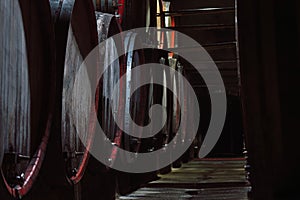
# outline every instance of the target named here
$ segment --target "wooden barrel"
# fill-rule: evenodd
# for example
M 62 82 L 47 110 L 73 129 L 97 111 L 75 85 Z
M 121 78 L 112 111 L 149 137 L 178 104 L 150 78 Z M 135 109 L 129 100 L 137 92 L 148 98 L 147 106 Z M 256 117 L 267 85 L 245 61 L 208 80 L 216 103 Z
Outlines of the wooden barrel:
M 56 167 L 61 166 L 62 171 L 57 170 L 52 176 L 56 180 L 57 184 L 61 184 L 60 181 L 67 182 L 66 180 L 73 184 L 78 184 L 84 174 L 88 162 L 89 154 L 89 150 L 92 144 L 95 124 L 96 116 L 92 116 L 90 110 L 94 108 L 91 102 L 91 98 L 96 98 L 87 93 L 79 84 L 87 84 L 88 80 L 84 82 L 75 82 L 76 75 L 83 61 L 86 57 L 94 48 L 98 43 L 94 10 L 92 1 L 68 0 L 61 1 L 55 0 L 50 0 L 52 12 L 52 16 L 55 22 L 56 46 L 57 52 L 56 56 L 57 60 L 57 65 L 59 69 L 57 73 L 59 78 L 57 84 L 58 91 L 55 99 L 58 103 L 55 117 L 56 121 L 54 130 L 55 134 L 52 139 L 51 157 L 49 160 L 53 162 L 56 161 Z M 83 141 L 79 139 L 79 133 L 84 139 Z M 53 168 L 54 163 L 48 165 Z M 61 179 L 61 177 L 67 177 L 67 179 Z
M 178 105 L 177 97 L 174 95 L 177 94 L 179 98 L 179 94 L 180 96 L 179 81 L 178 76 L 175 72 L 171 70 L 170 72 L 171 80 L 172 81 L 171 84 L 172 90 L 174 94 L 172 104 L 173 102 L 172 111 L 172 125 L 171 132 L 174 134 L 176 134 L 178 127 L 180 123 L 180 105 Z M 173 58 L 170 58 L 169 60 L 170 66 L 173 70 L 177 70 L 177 68 L 178 62 L 177 64 L 177 59 Z
M 172 100 L 170 95 L 171 95 L 170 91 L 166 88 L 162 86 L 155 84 L 150 84 L 148 91 L 149 92 L 148 97 L 148 103 L 147 108 L 151 108 L 154 104 L 159 104 L 166 109 L 167 113 L 166 120 L 167 118 L 166 124 L 163 125 L 163 129 L 157 134 L 154 137 L 142 139 L 142 152 L 151 152 L 160 149 L 168 144 L 170 138 L 169 131 L 170 131 L 172 111 L 171 106 Z M 145 55 L 145 63 L 158 63 L 168 65 L 168 53 L 159 49 L 144 49 Z M 161 76 L 160 79 L 166 82 L 170 82 L 170 74 L 165 72 L 161 74 L 153 74 L 153 70 L 150 70 L 149 75 L 150 77 L 157 76 Z M 168 172 L 172 169 L 168 167 Z
M 132 96 L 129 95 L 132 90 L 133 84 L 139 84 L 141 79 L 145 79 L 150 74 L 136 73 L 132 73 L 132 70 L 137 66 L 141 65 L 145 63 L 144 54 L 144 50 L 133 50 L 142 42 L 138 34 L 133 32 L 127 32 L 124 38 L 124 47 L 127 53 L 125 57 L 126 59 L 126 91 L 125 98 L 126 100 L 124 110 L 125 114 L 124 123 L 124 128 L 130 132 L 139 131 L 134 134 L 137 135 L 142 136 L 143 133 L 142 130 L 134 130 L 131 124 L 130 124 L 131 118 L 138 126 L 144 126 L 148 124 L 149 120 L 148 114 L 149 110 L 148 98 L 149 92 L 149 86 L 143 86 L 134 92 Z M 117 189 L 118 193 L 123 195 L 128 193 L 138 188 L 141 183 L 145 183 L 144 177 L 140 175 L 129 173 L 118 172 L 117 179 Z M 131 136 L 127 133 L 123 133 L 123 143 L 122 147 L 124 150 L 136 153 L 141 153 L 146 151 L 144 147 L 146 145 L 141 138 Z M 125 165 L 132 162 L 134 158 L 121 154 L 120 158 Z M 125 113 L 130 113 L 130 117 Z
M 121 146 L 122 131 L 119 129 L 114 121 L 114 116 L 116 112 L 120 112 L 123 108 L 124 103 L 120 100 L 117 101 L 117 105 L 113 108 L 111 102 L 112 102 L 111 95 L 115 87 L 121 97 L 122 93 L 121 85 L 116 85 L 121 75 L 125 73 L 125 68 L 122 56 L 120 59 L 113 62 L 104 73 L 100 81 L 99 86 L 99 97 L 101 100 L 99 106 L 98 119 L 100 120 L 100 124 L 103 130 L 111 141 L 118 146 Z M 118 23 L 116 18 L 114 15 L 96 12 L 97 27 L 98 33 L 98 39 L 100 43 L 112 36 L 117 34 L 121 32 L 121 28 Z M 106 50 L 103 54 L 100 55 L 101 61 L 100 61 L 103 65 L 107 65 L 107 63 L 111 62 L 110 57 L 118 57 L 118 51 L 116 47 L 114 40 L 110 40 L 110 42 L 105 46 Z M 112 166 L 117 155 L 117 149 L 113 149 L 109 159 Z
M 148 87 L 144 86 L 140 88 L 131 96 L 130 95 L 132 88 L 131 84 L 139 84 L 140 80 L 147 77 L 149 74 L 136 73 L 132 74 L 131 70 L 140 65 L 144 64 L 145 60 L 144 59 L 144 54 L 143 50 L 133 50 L 137 44 L 142 42 L 141 41 L 136 33 L 129 32 L 125 35 L 124 44 L 126 50 L 127 48 L 126 61 L 126 89 L 125 100 L 126 98 L 125 107 L 125 113 L 129 113 L 134 122 L 140 126 L 144 126 L 148 122 L 147 117 L 149 108 L 147 108 L 148 94 Z M 129 134 L 124 134 L 124 149 L 128 151 L 139 153 L 140 152 L 141 138 L 137 138 L 127 135 Z M 133 130 L 129 122 L 130 120 L 128 115 L 125 115 L 124 126 L 130 126 L 125 128 L 131 132 L 134 131 Z M 134 134 L 142 136 L 143 133 L 141 129 L 140 132 Z
M 99 81 L 97 89 L 99 97 L 98 112 L 98 120 L 103 131 L 106 135 L 105 140 L 109 140 L 117 146 L 121 147 L 122 143 L 122 132 L 115 123 L 114 118 L 115 113 L 120 113 L 123 108 L 124 103 L 120 100 L 116 100 L 116 105 L 112 107 L 112 99 L 111 95 L 115 87 L 121 97 L 122 93 L 122 85 L 117 83 L 121 75 L 125 73 L 124 57 L 121 57 L 113 62 L 112 63 L 102 75 Z M 113 148 L 112 152 L 103 159 L 109 160 L 109 167 L 105 166 L 93 157 L 90 158 L 90 161 L 87 166 L 86 176 L 82 180 L 81 186 L 82 188 L 82 199 L 95 199 L 99 198 L 106 199 L 114 199 L 115 195 L 116 181 L 115 172 L 108 168 L 113 166 L 114 163 L 117 158 L 118 152 L 117 148 Z M 102 68 L 112 61 L 111 58 L 116 58 L 118 51 L 115 47 L 115 40 L 107 40 L 108 38 L 121 32 L 121 29 L 115 16 L 107 13 L 95 12 L 98 35 L 98 42 L 101 43 L 106 40 L 108 41 L 105 45 L 105 51 L 99 51 L 99 63 L 98 68 Z M 99 145 L 96 142 L 95 145 Z M 106 148 L 104 145 L 102 148 Z M 122 39 L 117 36 L 117 38 Z
M 0 80 L 1 78 L 0 91 L 0 135 L 5 138 L 1 143 L 1 157 L 4 155 L 2 166 L 2 172 L 0 188 L 0 197 L 3 199 L 16 198 L 20 198 L 27 194 L 34 184 L 39 174 L 46 152 L 52 121 L 54 104 L 56 73 L 54 62 L 54 31 L 53 33 L 49 3 L 47 0 L 35 1 L 17 1 L 3 0 L 0 4 L 0 24 L 1 28 L 0 39 L 1 51 L 0 55 L 1 59 Z
M 187 142 L 191 143 L 190 148 L 186 150 L 186 152 L 179 158 L 173 162 L 173 168 L 177 168 L 180 167 L 182 162 L 187 162 L 194 158 L 195 138 L 192 137 L 192 133 L 187 130 L 195 130 L 196 124 L 192 123 L 195 119 L 194 107 L 197 102 L 193 102 L 190 96 L 190 94 L 184 81 L 186 75 L 185 68 L 181 62 L 182 58 L 181 57 L 174 59 L 173 57 L 169 62 L 171 67 L 176 70 L 178 74 L 171 72 L 171 80 L 173 80 L 172 89 L 174 94 L 178 95 L 173 97 L 172 118 L 170 134 L 172 135 L 171 137 L 176 141 L 174 146 L 171 148 L 178 148 L 178 146 L 182 146 Z M 182 75 L 182 78 L 178 77 Z M 178 127 L 181 126 L 181 129 Z M 181 102 L 181 104 L 178 103 Z
M 192 141 L 196 139 L 192 137 L 192 134 L 187 130 L 195 130 L 196 124 L 191 123 L 189 122 L 195 121 L 195 117 L 194 108 L 197 103 L 193 101 L 190 97 L 190 92 L 187 88 L 187 86 L 184 82 L 184 78 L 188 82 L 186 75 L 185 67 L 182 63 L 183 59 L 178 55 L 174 55 L 174 58 L 171 58 L 169 62 L 172 68 L 177 71 L 177 73 L 171 72 L 171 80 L 173 80 L 172 86 L 173 94 L 176 94 L 177 96 L 173 96 L 172 118 L 171 127 L 170 133 L 172 138 L 176 141 L 174 147 L 182 146 L 187 142 L 191 143 L 190 148 L 179 158 L 173 163 L 173 167 L 180 167 L 182 162 L 186 162 L 193 158 L 193 151 L 194 145 Z M 179 131 L 179 126 L 182 128 Z M 182 76 L 182 78 L 179 77 Z M 181 104 L 178 103 L 181 102 Z
M 184 110 L 184 105 L 179 105 L 178 99 L 181 102 L 183 102 L 183 96 L 184 98 L 183 92 L 184 92 L 183 88 L 183 84 L 181 80 L 175 72 L 176 71 L 180 73 L 182 73 L 182 68 L 177 59 L 175 58 L 169 58 L 169 64 L 171 68 L 175 71 L 170 71 L 171 85 L 173 93 L 172 105 L 171 110 L 172 110 L 171 123 L 170 134 L 176 141 L 176 145 L 181 145 L 181 142 L 185 141 L 184 140 L 184 132 L 182 133 L 178 133 L 179 128 L 180 124 L 184 122 L 185 119 L 181 119 L 181 112 L 183 108 Z M 173 163 L 173 167 L 178 167 L 181 165 L 181 161 L 179 158 L 177 161 Z M 172 147 L 175 148 L 175 146 Z

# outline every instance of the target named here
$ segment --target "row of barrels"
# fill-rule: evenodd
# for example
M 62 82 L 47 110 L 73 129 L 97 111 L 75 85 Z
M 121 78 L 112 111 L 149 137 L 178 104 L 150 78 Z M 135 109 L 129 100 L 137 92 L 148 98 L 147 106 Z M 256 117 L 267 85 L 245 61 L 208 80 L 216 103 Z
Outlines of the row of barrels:
M 132 152 L 149 152 L 161 148 L 171 140 L 180 122 L 189 119 L 180 119 L 179 107 L 171 92 L 161 86 L 147 85 L 139 88 L 131 98 L 129 81 L 142 79 L 150 74 L 140 74 L 138 78 L 128 75 L 134 67 L 145 63 L 156 62 L 169 65 L 167 53 L 152 49 L 139 50 L 133 51 L 135 44 L 141 42 L 138 33 L 128 32 L 121 40 L 128 53 L 116 59 L 104 73 L 98 84 L 95 96 L 89 94 L 83 86 L 88 83 L 76 81 L 76 76 L 84 60 L 98 44 L 124 30 L 140 27 L 156 26 L 156 15 L 157 1 L 123 0 L 117 2 L 113 0 L 82 1 L 78 0 L 49 0 L 32 1 L 2 0 L 0 4 L 1 47 L 0 92 L 0 162 L 1 166 L 0 189 L 0 199 L 91 199 L 96 198 L 113 199 L 116 187 L 120 194 L 128 192 L 144 182 L 154 178 L 157 172 L 146 174 L 133 174 L 118 172 L 112 169 L 115 160 L 122 157 L 114 147 L 108 158 L 111 162 L 111 166 L 104 166 L 88 153 L 92 147 L 96 121 L 98 121 L 110 141 L 117 146 Z M 130 112 L 134 121 L 141 126 L 149 124 L 149 113 L 151 106 L 158 103 L 167 108 L 168 115 L 167 122 L 163 130 L 153 138 L 140 139 L 126 134 L 114 123 L 115 112 Z M 109 44 L 104 51 L 99 50 L 100 57 L 105 59 L 99 61 L 99 68 L 118 53 L 113 46 L 115 44 Z M 114 87 L 118 88 L 118 101 L 113 109 L 111 96 Z M 176 80 L 175 74 L 162 74 L 163 78 Z M 126 86 L 117 81 L 126 73 Z M 172 67 L 184 73 L 178 62 L 174 62 Z M 174 81 L 174 87 L 183 92 L 182 84 Z M 97 116 L 90 114 L 91 109 L 97 110 Z M 126 100 L 121 100 L 124 95 Z M 79 138 L 85 138 L 84 142 Z M 123 158 L 125 165 L 127 160 Z M 76 98 L 71 97 L 75 94 Z

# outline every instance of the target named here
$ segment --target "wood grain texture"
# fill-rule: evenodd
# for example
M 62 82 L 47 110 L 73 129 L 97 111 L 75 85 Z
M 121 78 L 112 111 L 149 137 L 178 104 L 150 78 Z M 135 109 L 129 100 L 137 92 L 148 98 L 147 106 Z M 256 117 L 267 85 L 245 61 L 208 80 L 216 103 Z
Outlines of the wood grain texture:
M 121 75 L 123 75 L 125 71 L 124 66 L 122 59 L 118 59 L 113 61 L 110 59 L 120 57 L 117 55 L 118 51 L 114 40 L 106 40 L 108 41 L 105 46 L 105 51 L 100 51 L 100 67 L 106 66 L 108 67 L 100 80 L 99 85 L 99 95 L 101 100 L 99 106 L 98 118 L 100 121 L 101 126 L 106 135 L 110 140 L 118 146 L 121 146 L 122 131 L 119 129 L 114 121 L 114 117 L 117 118 L 123 116 L 118 114 L 124 109 L 124 100 L 122 100 L 122 91 L 124 91 L 122 88 L 122 84 L 117 84 L 118 81 Z M 113 15 L 99 12 L 96 12 L 97 27 L 99 43 L 116 34 L 122 32 L 116 18 Z M 106 158 L 111 160 L 112 166 L 117 156 L 117 149 L 113 149 L 111 153 L 110 157 Z M 118 95 L 116 99 L 112 99 L 112 94 L 115 89 Z M 113 107 L 112 101 L 116 101 Z M 108 64 L 112 62 L 112 65 Z M 121 121 L 120 119 L 117 120 Z
M 3 146 L 5 155 L 2 166 L 4 176 L 1 177 L 1 183 L 0 196 L 5 198 L 10 195 L 15 197 L 26 195 L 34 185 L 41 168 L 46 152 L 52 119 L 54 105 L 51 99 L 55 92 L 55 81 L 54 48 L 53 43 L 54 39 L 49 8 L 49 4 L 47 0 L 43 0 L 36 3 L 32 1 L 2 1 L 0 6 L 1 10 L 1 30 L 5 30 L 1 33 L 1 83 L 1 117 L 0 134 L 5 136 Z
M 102 68 L 112 62 L 105 71 L 97 84 L 97 89 L 99 97 L 98 108 L 98 121 L 102 129 L 106 135 L 106 138 L 100 137 L 96 139 L 102 139 L 109 142 L 109 141 L 121 147 L 122 142 L 122 131 L 117 126 L 114 121 L 114 117 L 117 118 L 124 107 L 122 107 L 122 102 L 119 98 L 115 99 L 115 107 L 112 106 L 112 99 L 111 94 L 115 88 L 121 96 L 121 85 L 116 83 L 124 72 L 125 66 L 122 59 L 118 59 L 113 62 L 112 59 L 117 57 L 117 51 L 114 40 L 105 40 L 108 38 L 118 33 L 121 31 L 120 27 L 117 23 L 115 16 L 106 13 L 96 12 L 96 19 L 98 38 L 97 37 L 98 42 L 108 41 L 103 48 L 98 50 L 99 61 L 96 70 Z M 95 199 L 99 198 L 108 199 L 114 199 L 116 185 L 116 173 L 101 163 L 95 158 L 91 156 L 86 173 L 81 182 L 82 188 L 82 199 Z M 113 149 L 104 159 L 110 160 L 110 165 L 113 165 L 118 155 L 117 147 Z M 106 146 L 102 144 L 101 148 L 105 148 Z
M 78 47 L 73 31 L 72 27 L 70 26 L 68 35 L 68 39 L 67 43 L 65 60 L 64 79 L 63 87 L 62 110 L 62 131 L 61 129 L 62 137 L 62 149 L 64 154 L 66 154 L 69 160 L 67 160 L 68 167 L 67 172 L 70 173 L 69 176 L 72 176 L 71 171 L 76 169 L 80 166 L 81 158 L 86 150 L 88 139 L 90 118 L 91 102 L 91 94 L 88 93 L 87 88 L 89 88 L 89 80 L 81 80 L 76 79 L 83 61 L 83 58 Z M 88 77 L 87 72 L 83 73 Z
M 82 62 L 94 47 L 98 44 L 94 9 L 92 1 L 86 1 L 66 0 L 62 1 L 52 0 L 50 2 L 52 13 L 52 17 L 55 22 L 56 50 L 56 58 L 58 70 L 57 75 L 59 78 L 56 83 L 57 85 L 57 93 L 54 98 L 57 101 L 55 121 L 54 134 L 51 140 L 51 153 L 48 160 L 50 170 L 54 159 L 59 165 L 59 170 L 49 178 L 55 184 L 68 184 L 64 177 L 66 174 L 70 181 L 76 184 L 80 181 L 84 174 L 88 161 L 89 156 L 88 151 L 92 143 L 94 120 L 90 113 L 91 106 L 90 101 L 91 97 L 87 96 L 88 93 L 83 89 L 89 80 L 82 82 L 75 82 L 76 75 Z M 84 139 L 82 142 L 76 134 L 80 134 Z M 82 143 L 83 141 L 85 143 L 86 149 Z
M 124 124 L 126 128 L 129 132 L 136 131 L 135 135 L 140 135 L 141 137 L 143 133 L 142 130 L 134 130 L 130 123 L 131 119 L 128 117 L 131 117 L 135 123 L 141 126 L 147 124 L 146 117 L 148 114 L 147 102 L 148 98 L 148 87 L 140 87 L 131 97 L 130 95 L 132 88 L 132 84 L 137 85 L 139 84 L 141 79 L 145 79 L 147 75 L 138 72 L 136 73 L 132 73 L 132 70 L 137 66 L 144 64 L 144 54 L 142 50 L 133 51 L 135 45 L 142 41 L 140 39 L 136 33 L 130 32 L 126 34 L 124 41 L 124 45 L 128 52 L 126 55 L 127 66 L 126 71 L 126 94 L 125 111 L 125 115 Z M 139 152 L 141 143 L 140 139 L 129 136 L 127 133 L 124 135 L 125 149 L 134 152 Z
M 24 26 L 23 23 L 21 10 L 18 1 L 1 1 L 1 15 L 0 13 L 1 21 L 1 33 L 0 37 L 1 53 L 1 67 L 0 71 L 1 79 L 1 90 L 0 99 L 1 105 L 0 109 L 1 115 L 1 137 L 3 137 L 5 141 L 1 147 L 5 149 L 0 152 L 13 153 L 21 154 L 25 156 L 30 156 L 30 93 L 29 76 L 27 54 Z
M 129 134 L 135 131 L 135 135 L 143 135 L 143 129 L 138 130 L 134 129 L 131 124 L 131 119 L 140 126 L 143 126 L 147 124 L 147 117 L 149 109 L 148 107 L 148 103 L 149 87 L 145 86 L 141 87 L 137 90 L 136 90 L 131 97 L 130 95 L 132 88 L 132 84 L 138 85 L 141 79 L 146 79 L 147 73 L 143 74 L 139 72 L 133 73 L 132 70 L 137 66 L 144 64 L 144 52 L 141 50 L 133 50 L 140 41 L 139 35 L 133 32 L 128 32 L 124 37 L 124 48 L 128 51 L 125 57 L 126 61 L 126 75 L 125 92 L 124 121 L 124 128 L 129 131 L 123 133 L 123 141 L 122 148 L 127 151 L 134 152 L 138 153 L 142 151 L 142 139 L 134 137 Z M 116 177 L 117 179 L 117 192 L 123 194 L 127 193 L 140 185 L 141 180 L 138 181 L 135 179 L 136 175 L 131 173 L 118 172 Z M 124 165 L 131 162 L 135 158 L 122 154 L 121 153 L 120 157 Z

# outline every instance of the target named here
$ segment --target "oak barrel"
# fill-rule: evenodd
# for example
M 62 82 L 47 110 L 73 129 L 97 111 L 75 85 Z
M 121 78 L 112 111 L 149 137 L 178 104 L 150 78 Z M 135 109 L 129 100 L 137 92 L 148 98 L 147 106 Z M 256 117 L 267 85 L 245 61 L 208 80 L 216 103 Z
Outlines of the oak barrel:
M 135 50 L 134 49 L 140 46 L 142 41 L 138 33 L 134 32 L 126 32 L 124 36 L 124 48 L 127 52 L 125 56 L 126 60 L 126 72 L 125 76 L 126 84 L 126 90 L 125 99 L 126 99 L 124 112 L 125 112 L 124 124 L 125 130 L 129 130 L 123 134 L 123 143 L 122 148 L 126 151 L 137 153 L 143 153 L 147 152 L 145 140 L 141 139 L 141 137 L 144 133 L 142 129 L 136 129 L 130 123 L 131 119 L 138 125 L 142 127 L 146 126 L 150 122 L 148 114 L 149 114 L 149 85 L 145 85 L 139 88 L 135 91 L 132 91 L 133 87 L 133 84 L 138 84 L 142 81 L 140 80 L 149 78 L 149 74 L 139 72 L 138 69 L 135 73 L 131 72 L 137 67 L 145 63 L 145 57 L 143 49 Z M 146 182 L 145 175 L 141 174 L 137 174 L 121 172 L 118 172 L 117 177 L 117 192 L 123 195 L 128 193 L 138 188 L 141 184 Z M 133 162 L 134 158 L 121 154 L 120 156 L 121 162 L 125 165 Z M 135 137 L 129 134 L 134 132 Z M 129 95 L 133 92 L 132 96 Z
M 34 1 L 17 1 L 3 0 L 0 4 L 0 24 L 1 28 L 0 39 L 1 50 L 0 51 L 1 62 L 0 77 L 1 82 L 0 87 L 0 127 L 1 143 L 1 159 L 3 157 L 1 172 L 0 199 L 16 198 L 20 198 L 26 195 L 32 188 L 39 174 L 46 153 L 53 116 L 55 89 L 56 73 L 54 60 L 54 34 L 52 26 L 49 4 L 48 0 Z
M 132 70 L 136 67 L 141 65 L 145 63 L 144 57 L 144 53 L 142 49 L 138 50 L 134 50 L 136 47 L 136 45 L 142 43 L 137 33 L 131 32 L 127 32 L 125 36 L 124 42 L 124 46 L 127 52 L 126 57 L 126 91 L 125 98 L 126 100 L 125 105 L 125 115 L 124 124 L 129 132 L 137 131 L 136 135 L 142 136 L 142 129 L 136 130 L 130 125 L 129 120 L 130 122 L 129 116 L 138 126 L 143 126 L 147 124 L 149 120 L 147 119 L 148 113 L 149 108 L 147 108 L 148 95 L 149 91 L 147 86 L 144 86 L 135 91 L 131 97 L 129 92 L 133 92 L 132 90 L 133 84 L 139 84 L 141 79 L 147 78 L 148 74 L 143 74 L 137 71 L 137 73 L 132 73 Z M 129 135 L 125 133 L 123 138 L 124 140 L 124 149 L 128 151 L 139 153 L 141 146 L 141 138 L 134 137 Z M 127 112 L 131 115 L 126 115 Z
M 51 139 L 51 155 L 49 159 L 49 171 L 51 172 L 54 165 L 60 168 L 51 174 L 54 182 L 59 185 L 68 185 L 68 182 L 75 186 L 76 191 L 76 184 L 79 183 L 84 174 L 89 158 L 89 149 L 92 144 L 96 117 L 91 114 L 90 109 L 94 109 L 93 105 L 89 101 L 92 97 L 82 88 L 78 88 L 78 82 L 75 82 L 76 75 L 83 61 L 90 52 L 95 48 L 98 43 L 95 15 L 92 1 L 68 0 L 61 1 L 57 0 L 50 0 L 52 15 L 55 25 L 56 53 L 56 63 L 58 68 L 57 75 L 58 75 L 56 101 L 57 102 L 55 120 L 54 135 Z M 78 134 L 82 134 L 85 140 L 81 141 Z
M 108 42 L 103 45 L 103 49 L 99 46 L 100 51 L 98 52 L 99 58 L 99 65 L 97 66 L 97 70 L 104 69 L 104 66 L 108 65 L 107 68 L 102 75 L 98 83 L 97 90 L 99 98 L 98 111 L 98 120 L 102 129 L 105 134 L 104 141 L 110 142 L 119 147 L 123 145 L 122 138 L 123 133 L 116 124 L 114 118 L 124 107 L 124 103 L 120 98 L 122 94 L 122 84 L 117 83 L 121 75 L 125 73 L 124 56 L 118 57 L 118 50 L 116 46 L 117 42 L 120 42 L 122 38 L 118 35 L 121 31 L 121 28 L 115 16 L 109 13 L 95 12 L 99 44 L 106 41 Z M 95 199 L 101 197 L 104 199 L 115 199 L 116 179 L 116 173 L 108 167 L 113 167 L 116 159 L 118 159 L 118 149 L 114 147 L 110 153 L 102 158 L 109 161 L 109 166 L 105 166 L 94 157 L 91 157 L 87 167 L 86 175 L 82 180 L 82 199 Z M 96 139 L 94 145 L 105 149 L 107 147 L 105 143 L 98 144 Z M 117 90 L 118 95 L 115 100 L 111 96 L 114 88 Z M 115 35 L 119 41 L 111 40 L 106 40 Z M 111 57 L 119 58 L 113 61 L 112 61 Z M 116 102 L 116 106 L 113 106 L 112 101 Z M 107 64 L 112 62 L 112 65 Z

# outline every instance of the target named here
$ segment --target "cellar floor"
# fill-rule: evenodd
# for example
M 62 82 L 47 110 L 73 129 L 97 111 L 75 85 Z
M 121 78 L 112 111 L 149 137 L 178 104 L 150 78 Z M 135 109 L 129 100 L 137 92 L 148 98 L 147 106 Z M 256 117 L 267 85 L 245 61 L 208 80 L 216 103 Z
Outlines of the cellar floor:
M 224 200 L 248 200 L 247 193 L 250 187 L 245 178 L 245 169 L 244 171 L 245 160 L 241 158 L 233 159 L 213 159 L 195 160 L 186 164 L 183 164 L 181 168 L 177 169 L 172 169 L 172 172 L 166 175 L 159 175 L 160 179 L 149 183 L 138 190 L 128 195 L 116 197 L 119 200 L 135 199 L 152 200 L 158 199 L 167 200 L 178 200 L 193 199 L 216 200 L 220 199 Z

